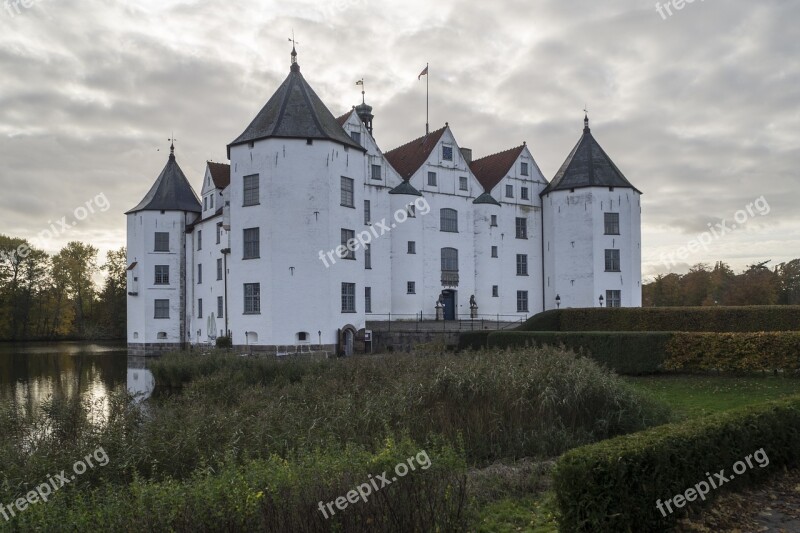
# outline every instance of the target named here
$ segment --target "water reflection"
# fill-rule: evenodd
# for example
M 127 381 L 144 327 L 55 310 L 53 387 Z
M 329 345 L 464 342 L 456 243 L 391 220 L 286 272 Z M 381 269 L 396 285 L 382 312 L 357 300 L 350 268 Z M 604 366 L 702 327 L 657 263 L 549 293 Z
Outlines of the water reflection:
M 0 344 L 0 401 L 9 401 L 25 412 L 33 412 L 45 401 L 52 397 L 89 401 L 97 407 L 100 415 L 105 411 L 109 394 L 127 388 L 141 400 L 149 397 L 154 384 L 152 374 L 145 367 L 146 359 L 139 357 L 127 357 L 126 346 L 116 343 L 62 342 L 50 343 Z

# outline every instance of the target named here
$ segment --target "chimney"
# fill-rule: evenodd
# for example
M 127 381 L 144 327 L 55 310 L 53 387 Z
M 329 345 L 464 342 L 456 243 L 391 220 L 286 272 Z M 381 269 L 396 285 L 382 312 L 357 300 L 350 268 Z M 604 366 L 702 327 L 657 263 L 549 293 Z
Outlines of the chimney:
M 472 156 L 472 149 L 462 147 L 461 149 L 460 147 L 461 153 L 462 155 L 468 164 L 472 163 L 473 154 Z

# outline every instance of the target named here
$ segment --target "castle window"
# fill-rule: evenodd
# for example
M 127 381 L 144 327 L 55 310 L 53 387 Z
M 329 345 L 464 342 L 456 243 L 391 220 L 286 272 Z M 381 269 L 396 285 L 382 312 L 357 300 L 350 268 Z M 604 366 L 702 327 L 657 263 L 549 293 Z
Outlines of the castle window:
M 219 318 L 223 318 L 224 316 L 224 301 L 222 296 L 218 296 L 217 299 L 217 317 Z
M 202 250 L 202 230 L 198 230 L 197 235 L 197 251 Z
M 407 207 L 407 213 L 409 218 L 415 218 L 416 216 L 415 204 L 409 204 Z
M 527 313 L 529 308 L 528 305 L 528 291 L 517 291 L 517 312 L 523 312 Z
M 370 200 L 364 200 L 364 224 L 368 226 L 371 222 L 371 204 Z
M 309 333 L 307 332 L 298 332 L 297 335 L 297 341 L 300 342 L 308 342 L 309 338 Z
M 371 244 L 365 244 L 364 247 L 364 253 L 365 269 L 372 269 L 371 260 Z
M 356 131 L 352 131 L 350 135 L 351 135 L 351 137 L 356 143 L 361 144 L 361 133 Z
M 621 290 L 606 290 L 606 306 L 610 308 L 616 308 L 621 307 Z
M 452 161 L 453 159 L 453 150 L 452 146 L 446 146 L 446 145 L 442 147 L 442 159 L 446 161 Z
M 371 165 L 371 179 L 374 180 L 381 180 L 382 178 L 382 167 L 379 165 L 375 164 Z
M 407 253 L 410 254 L 416 254 L 416 242 L 414 241 L 408 241 L 407 246 Z
M 257 173 L 256 175 L 244 176 L 243 181 L 243 206 L 259 205 L 259 176 Z
M 222 280 L 223 278 L 223 261 L 220 257 L 216 260 L 217 274 L 217 280 Z
M 495 285 L 493 286 L 492 287 L 492 297 L 499 297 L 499 286 Z
M 165 332 L 158 332 L 157 335 L 157 339 L 160 340 L 166 340 L 167 338 L 167 333 Z
M 169 252 L 169 232 L 155 232 L 155 237 L 154 252 Z
M 208 197 L 204 197 L 204 204 L 203 209 L 204 211 L 208 209 Z
M 491 215 L 490 220 L 490 226 L 492 227 L 496 227 L 498 226 L 498 222 L 497 215 Z
M 521 187 L 521 199 L 526 200 L 530 199 L 529 198 L 529 191 L 528 187 Z
M 355 296 L 355 283 L 341 283 L 341 309 L 343 313 L 356 313 Z
M 154 319 L 170 319 L 169 306 L 169 299 L 155 299 L 154 302 Z
M 521 165 L 521 175 L 524 176 L 529 176 L 529 166 L 527 162 L 522 162 Z
M 445 232 L 458 232 L 458 214 L 456 210 L 447 208 L 440 209 L 440 231 Z
M 606 249 L 605 252 L 605 272 L 620 272 L 620 250 L 616 249 Z
M 221 240 L 222 224 L 223 223 L 217 223 L 216 228 L 216 244 L 220 244 Z
M 437 186 L 437 176 L 435 172 L 428 172 L 428 186 Z
M 202 299 L 198 299 L 198 318 L 203 318 L 203 301 Z
M 506 197 L 508 198 L 512 198 L 514 197 L 513 186 L 514 185 L 506 185 Z
M 407 294 L 416 294 L 416 288 L 415 283 L 414 281 L 410 281 L 408 282 L 407 283 Z
M 607 235 L 620 235 L 619 213 L 604 213 L 604 233 Z
M 255 259 L 260 257 L 260 228 L 248 228 L 243 230 L 243 259 Z
M 213 192 L 209 197 L 209 205 L 210 209 L 214 209 L 214 197 Z
M 244 291 L 244 314 L 260 314 L 260 283 L 246 283 L 243 285 Z
M 498 258 L 498 247 L 496 246 L 492 246 L 491 249 L 491 257 L 494 258 Z
M 527 239 L 527 219 L 523 217 L 516 217 L 516 239 Z
M 355 231 L 347 229 L 341 229 L 341 245 L 346 248 L 346 250 L 342 258 L 350 260 L 355 260 L 356 258 L 354 249 L 356 244 L 355 237 Z
M 341 197 L 340 204 L 343 206 L 352 208 L 356 206 L 354 206 L 354 180 L 346 177 L 341 177 Z
M 528 276 L 528 256 L 525 254 L 516 254 L 516 266 L 517 276 Z
M 155 277 L 154 284 L 159 285 L 169 285 L 169 265 L 155 265 Z
M 463 176 L 459 178 L 459 189 L 462 191 L 467 191 L 468 189 L 468 181 L 467 177 Z
M 365 287 L 365 313 L 372 313 L 372 298 L 371 287 Z
M 459 272 L 458 250 L 454 248 L 441 248 L 441 268 L 442 272 L 455 273 Z

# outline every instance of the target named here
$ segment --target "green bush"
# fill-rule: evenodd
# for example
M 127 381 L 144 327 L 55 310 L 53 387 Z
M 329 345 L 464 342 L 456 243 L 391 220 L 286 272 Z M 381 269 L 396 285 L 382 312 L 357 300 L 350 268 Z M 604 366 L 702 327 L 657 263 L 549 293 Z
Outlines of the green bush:
M 488 338 L 489 348 L 506 348 L 526 346 L 563 346 L 578 353 L 583 352 L 600 364 L 620 374 L 634 375 L 649 374 L 661 371 L 667 355 L 667 345 L 673 333 L 664 332 L 647 333 L 635 332 L 590 332 L 586 333 L 532 332 L 518 332 L 494 332 Z
M 222 337 L 217 337 L 216 342 L 216 347 L 219 348 L 228 348 L 232 347 L 232 341 L 231 337 L 227 336 L 220 336 Z
M 800 372 L 800 333 L 790 332 L 766 333 L 674 333 L 667 344 L 667 357 L 664 364 L 665 369 L 684 372 L 710 371 L 745 372 L 772 371 Z
M 485 330 L 481 331 L 473 331 L 460 333 L 457 348 L 458 351 L 467 350 L 472 350 L 477 351 L 486 348 L 489 334 L 493 333 L 493 330 Z
M 159 482 L 136 480 L 127 486 L 108 486 L 82 493 L 65 487 L 46 504 L 34 505 L 16 517 L 13 524 L 18 531 L 236 531 L 305 532 L 328 531 L 356 532 L 379 531 L 457 531 L 466 529 L 466 468 L 461 454 L 446 446 L 425 450 L 405 438 L 398 443 L 390 440 L 375 454 L 354 446 L 334 452 L 313 451 L 298 454 L 287 460 L 275 456 L 237 466 L 224 466 L 217 471 L 201 470 L 185 481 L 166 480 Z M 353 497 L 344 510 L 332 506 L 334 514 L 323 505 L 347 494 L 360 486 L 366 500 Z M 377 491 L 370 485 L 370 479 L 385 472 L 390 484 Z M 395 469 L 400 462 L 407 464 L 415 467 L 402 477 L 397 477 Z M 326 513 L 319 511 L 320 501 Z M 376 480 L 378 488 L 384 483 Z
M 750 306 L 748 307 L 689 307 L 667 308 L 602 308 L 568 309 L 549 311 L 535 315 L 518 328 L 519 331 L 675 331 L 698 332 L 748 332 L 771 331 L 800 331 L 800 306 Z
M 559 509 L 560 530 L 564 531 L 601 533 L 608 532 L 668 531 L 684 510 L 673 508 L 676 512 L 665 517 L 656 507 L 656 502 L 668 500 L 707 479 L 707 472 L 715 473 L 725 468 L 726 477 L 731 474 L 734 463 L 763 448 L 769 460 L 769 465 L 763 469 L 756 465 L 718 490 L 712 490 L 706 498 L 712 499 L 722 490 L 740 487 L 757 479 L 777 474 L 783 466 L 796 466 L 800 460 L 800 396 L 788 399 L 655 428 L 576 449 L 566 453 L 558 460 L 554 473 L 554 488 Z M 688 505 L 693 507 L 703 504 L 698 500 Z

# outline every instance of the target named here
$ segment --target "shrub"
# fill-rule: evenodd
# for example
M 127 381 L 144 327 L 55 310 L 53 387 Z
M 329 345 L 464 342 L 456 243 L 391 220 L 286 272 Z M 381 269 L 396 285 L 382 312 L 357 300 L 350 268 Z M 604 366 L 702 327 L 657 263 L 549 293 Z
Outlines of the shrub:
M 530 332 L 495 332 L 488 337 L 488 345 L 492 348 L 504 348 L 526 346 L 563 346 L 573 351 L 585 353 L 598 363 L 620 374 L 640 375 L 659 372 L 667 356 L 666 347 L 673 333 L 660 332 L 652 333 L 628 332 L 590 332 L 586 333 Z
M 14 519 L 19 531 L 202 531 L 239 531 L 304 532 L 327 531 L 359 532 L 376 531 L 457 531 L 466 529 L 466 488 L 465 465 L 461 454 L 446 446 L 424 450 L 406 438 L 397 443 L 390 440 L 375 454 L 356 447 L 327 452 L 315 451 L 299 453 L 287 460 L 275 456 L 237 466 L 223 466 L 217 473 L 205 468 L 183 482 L 172 480 L 153 482 L 138 480 L 125 487 L 108 486 L 82 494 L 65 487 L 46 505 L 34 505 Z M 349 501 L 344 511 L 333 505 L 334 515 L 326 508 L 327 519 L 318 505 L 334 501 L 385 472 L 391 484 L 361 500 Z M 395 467 L 413 457 L 414 470 L 394 481 Z
M 679 509 L 665 517 L 656 508 L 657 500 L 665 501 L 707 479 L 707 472 L 718 472 L 724 468 L 729 475 L 733 464 L 763 448 L 769 460 L 768 468 L 755 467 L 722 486 L 721 490 L 737 487 L 776 472 L 780 467 L 798 465 L 800 456 L 800 396 L 661 427 L 572 450 L 558 460 L 554 473 L 554 488 L 560 512 L 560 528 L 565 531 L 607 532 L 636 531 L 667 531 L 683 511 Z M 707 498 L 714 498 L 719 491 L 712 490 Z M 693 507 L 703 503 L 699 500 L 688 505 Z
M 481 331 L 473 331 L 460 333 L 457 348 L 458 351 L 467 350 L 472 350 L 476 351 L 487 347 L 488 335 L 494 332 L 491 330 L 485 330 Z
M 750 306 L 748 307 L 689 307 L 667 308 L 602 308 L 568 309 L 549 311 L 535 315 L 517 329 L 521 331 L 675 331 L 698 332 L 748 332 L 771 331 L 800 331 L 800 306 Z
M 667 344 L 667 357 L 664 364 L 665 369 L 686 372 L 707 371 L 714 370 L 718 371 L 741 372 L 773 371 L 796 372 L 800 371 L 800 333 L 788 332 L 778 333 L 722 333 L 718 334 L 698 333 L 674 333 Z
M 231 348 L 232 346 L 232 341 L 231 337 L 227 336 L 221 336 L 216 338 L 216 347 L 219 348 Z

